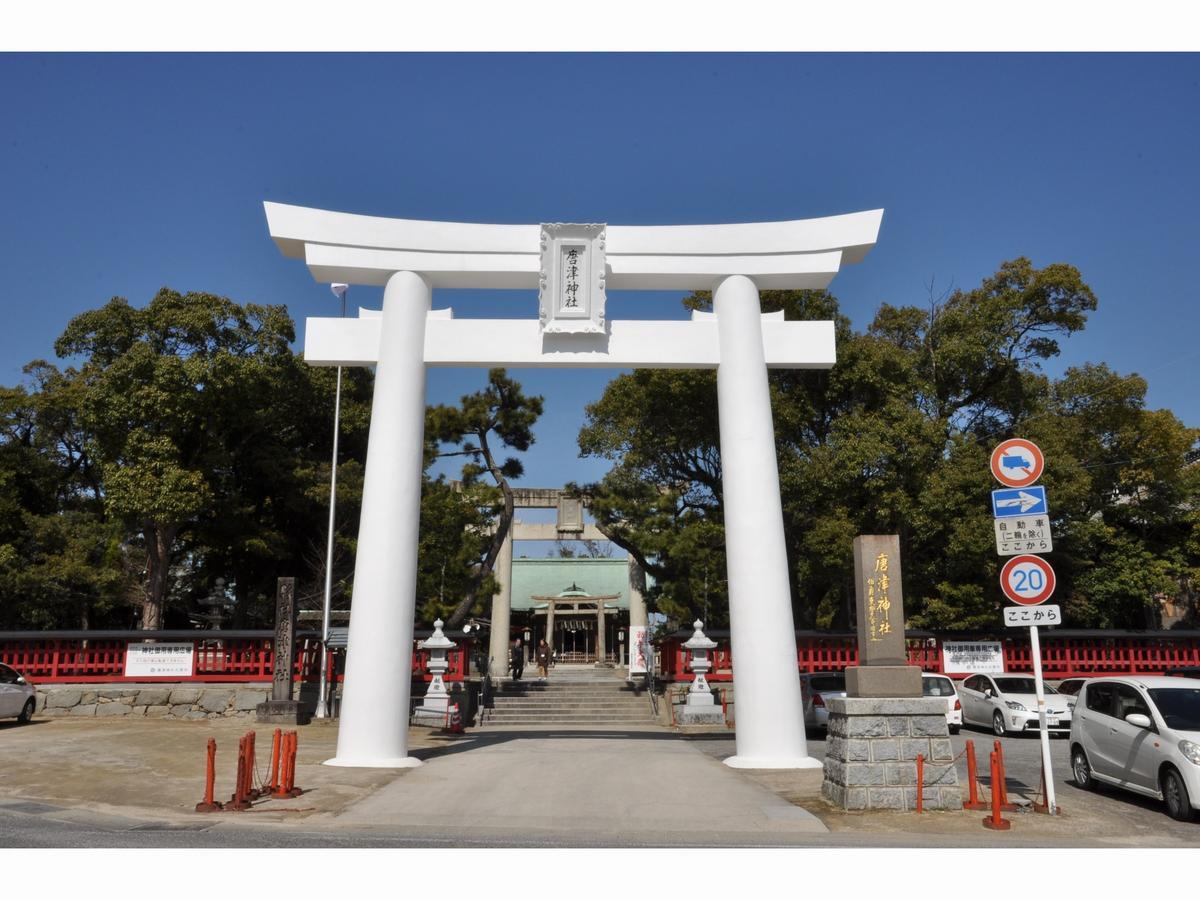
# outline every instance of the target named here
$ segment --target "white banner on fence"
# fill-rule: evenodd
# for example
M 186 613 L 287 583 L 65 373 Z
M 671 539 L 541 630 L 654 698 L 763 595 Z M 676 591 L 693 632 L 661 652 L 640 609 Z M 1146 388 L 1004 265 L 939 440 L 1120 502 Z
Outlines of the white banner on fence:
M 943 673 L 1004 673 L 1003 646 L 1001 642 L 983 641 L 966 641 L 954 642 L 946 641 L 942 643 L 943 663 Z
M 629 674 L 644 674 L 647 670 L 647 664 L 649 656 L 649 629 L 645 626 L 629 626 Z
M 125 661 L 125 677 L 189 677 L 193 674 L 194 660 L 194 643 L 156 643 L 128 644 Z

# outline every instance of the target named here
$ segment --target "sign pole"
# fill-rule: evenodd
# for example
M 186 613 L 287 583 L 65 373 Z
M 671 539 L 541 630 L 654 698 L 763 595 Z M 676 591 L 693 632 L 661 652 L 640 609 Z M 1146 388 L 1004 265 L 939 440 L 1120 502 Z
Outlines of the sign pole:
M 1057 811 L 1052 774 L 1049 736 L 1047 725 L 1046 703 L 1044 694 L 1040 644 L 1038 626 L 1030 626 L 1031 647 L 1040 730 L 1040 737 L 1046 796 L 1047 809 L 1048 815 L 1056 815 Z

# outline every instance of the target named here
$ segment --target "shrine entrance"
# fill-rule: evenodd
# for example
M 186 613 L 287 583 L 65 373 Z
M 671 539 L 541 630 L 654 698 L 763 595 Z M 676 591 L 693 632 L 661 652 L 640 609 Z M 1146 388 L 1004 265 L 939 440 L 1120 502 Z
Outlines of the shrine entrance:
M 587 619 L 568 619 L 558 621 L 551 644 L 555 649 L 555 662 L 562 664 L 595 664 L 599 659 L 597 650 L 595 622 Z M 609 658 L 605 661 L 615 664 L 616 660 Z
M 312 318 L 306 324 L 304 355 L 308 364 L 375 366 L 373 403 L 363 492 L 337 754 L 328 765 L 407 768 L 421 763 L 408 753 L 407 713 L 409 708 L 428 366 L 652 368 L 716 368 L 732 658 L 738 695 L 735 755 L 724 764 L 752 768 L 817 768 L 805 738 L 767 367 L 828 369 L 836 360 L 834 322 L 786 321 L 782 312 L 762 314 L 759 289 L 825 290 L 843 264 L 861 261 L 877 239 L 883 210 L 795 221 L 690 226 L 611 226 L 600 224 L 491 225 L 378 218 L 265 202 L 269 232 L 284 256 L 303 259 L 320 282 L 384 286 L 382 310 L 361 310 L 358 319 Z M 607 291 L 712 291 L 712 312 L 694 311 L 690 321 L 610 320 L 605 309 Z M 433 309 L 434 290 L 444 288 L 537 290 L 538 316 L 526 319 L 454 319 L 451 309 Z
M 525 509 L 555 510 L 555 522 L 525 522 L 515 515 L 493 569 L 500 590 L 493 596 L 490 611 L 489 671 L 493 679 L 506 677 L 510 648 L 515 637 L 523 640 L 528 665 L 539 640 L 544 639 L 558 654 L 570 653 L 572 661 L 619 665 L 626 663 L 628 648 L 645 638 L 647 615 L 645 602 L 646 576 L 632 557 L 554 557 L 533 559 L 515 554 L 521 542 L 609 542 L 608 536 L 586 520 L 587 500 L 570 496 L 560 489 L 520 487 L 512 489 L 515 513 Z M 596 603 L 603 602 L 605 623 L 602 630 Z M 630 673 L 644 673 L 644 668 L 634 667 Z
M 617 616 L 619 595 L 592 596 L 572 582 L 572 586 L 555 596 L 533 596 L 534 630 L 534 644 L 544 637 L 556 655 L 555 660 L 560 663 L 590 663 L 600 665 L 616 665 L 622 661 L 617 650 L 618 643 L 622 643 Z

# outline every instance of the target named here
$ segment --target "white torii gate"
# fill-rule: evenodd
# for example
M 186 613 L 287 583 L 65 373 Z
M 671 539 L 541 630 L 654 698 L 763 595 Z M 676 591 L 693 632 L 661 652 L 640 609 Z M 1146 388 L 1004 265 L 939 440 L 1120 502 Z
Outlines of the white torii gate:
M 806 220 L 701 226 L 491 225 L 371 217 L 265 202 L 270 234 L 285 256 L 304 259 L 316 281 L 385 286 L 382 312 L 361 310 L 359 319 L 308 318 L 304 356 L 311 365 L 376 365 L 337 755 L 328 765 L 407 768 L 421 762 L 408 754 L 408 713 L 417 562 L 426 366 L 674 368 L 716 368 L 732 648 L 737 693 L 736 754 L 725 764 L 748 768 L 819 768 L 806 751 L 767 368 L 830 368 L 836 360 L 833 322 L 785 322 L 782 313 L 761 315 L 758 289 L 823 289 L 845 263 L 859 262 L 876 241 L 883 210 Z M 431 310 L 433 288 L 540 289 L 541 320 L 455 320 L 450 309 Z M 605 289 L 713 291 L 713 313 L 693 313 L 691 321 L 607 321 L 604 316 Z

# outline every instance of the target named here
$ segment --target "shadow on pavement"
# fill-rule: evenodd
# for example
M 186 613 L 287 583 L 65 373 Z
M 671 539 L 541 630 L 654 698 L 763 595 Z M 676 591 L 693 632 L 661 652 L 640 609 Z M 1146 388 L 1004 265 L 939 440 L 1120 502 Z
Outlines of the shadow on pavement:
M 425 760 L 481 749 L 520 740 L 626 740 L 655 742 L 678 741 L 679 736 L 671 732 L 635 731 L 613 729 L 586 731 L 567 730 L 485 731 L 449 739 L 450 743 L 437 746 L 410 749 L 410 754 L 418 759 Z

